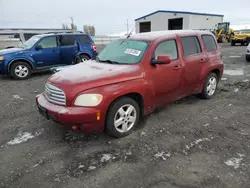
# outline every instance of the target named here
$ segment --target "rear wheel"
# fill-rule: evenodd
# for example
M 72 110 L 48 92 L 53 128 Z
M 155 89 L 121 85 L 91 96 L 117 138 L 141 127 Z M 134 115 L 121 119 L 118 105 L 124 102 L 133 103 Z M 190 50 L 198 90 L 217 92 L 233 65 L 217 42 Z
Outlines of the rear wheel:
M 246 55 L 246 61 L 250 62 L 250 55 Z
M 31 75 L 31 68 L 29 64 L 25 62 L 19 61 L 11 65 L 10 72 L 11 76 L 15 79 L 20 80 L 28 79 Z
M 213 97 L 215 94 L 217 88 L 218 80 L 217 75 L 215 73 L 211 73 L 207 76 L 202 93 L 200 94 L 201 98 L 205 99 L 209 99 Z
M 233 39 L 231 42 L 231 46 L 235 46 L 235 41 Z
M 76 64 L 84 62 L 90 59 L 88 56 L 84 55 L 81 55 L 77 57 L 76 60 Z
M 135 101 L 131 98 L 127 97 L 123 97 L 114 102 L 109 109 L 108 113 L 107 114 L 106 125 L 106 129 L 108 134 L 114 137 L 119 138 L 129 135 L 134 129 L 137 125 L 139 121 L 140 113 L 139 106 L 136 101 Z

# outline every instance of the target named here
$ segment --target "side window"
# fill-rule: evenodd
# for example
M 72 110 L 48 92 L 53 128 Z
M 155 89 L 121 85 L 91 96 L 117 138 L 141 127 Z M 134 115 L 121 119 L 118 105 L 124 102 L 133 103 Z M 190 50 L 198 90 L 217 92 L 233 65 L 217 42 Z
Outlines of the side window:
M 77 35 L 77 37 L 81 44 L 87 44 L 91 43 L 91 41 L 87 35 Z
M 184 56 L 188 56 L 201 53 L 201 47 L 197 37 L 195 36 L 191 36 L 187 37 L 181 37 L 182 44 L 184 52 Z
M 158 56 L 164 55 L 169 56 L 171 60 L 174 60 L 178 58 L 178 54 L 176 42 L 175 40 L 170 40 L 163 42 L 158 45 L 156 49 L 154 54 L 154 58 L 157 59 Z
M 53 48 L 57 47 L 57 42 L 56 37 L 47 37 L 43 39 L 39 42 L 38 46 L 39 45 L 43 46 L 41 47 L 44 48 Z
M 209 52 L 217 50 L 217 46 L 215 41 L 213 37 L 210 35 L 202 35 L 202 38 L 203 40 L 207 51 Z
M 61 36 L 60 39 L 60 46 L 74 46 L 76 44 L 75 41 L 75 36 L 71 35 L 64 35 L 66 36 Z

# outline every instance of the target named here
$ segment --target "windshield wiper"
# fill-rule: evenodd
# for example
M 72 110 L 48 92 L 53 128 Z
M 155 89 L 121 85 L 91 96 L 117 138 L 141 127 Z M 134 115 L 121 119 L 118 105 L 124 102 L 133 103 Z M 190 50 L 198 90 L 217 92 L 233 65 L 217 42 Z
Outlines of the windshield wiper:
M 112 64 L 119 64 L 119 62 L 110 60 L 100 60 L 99 58 L 100 63 L 101 62 Z

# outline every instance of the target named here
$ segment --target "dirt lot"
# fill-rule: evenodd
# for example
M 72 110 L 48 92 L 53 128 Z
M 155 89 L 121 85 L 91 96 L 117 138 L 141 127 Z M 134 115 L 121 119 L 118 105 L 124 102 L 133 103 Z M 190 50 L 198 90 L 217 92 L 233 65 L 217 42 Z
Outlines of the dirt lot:
M 208 100 L 201 100 L 191 96 L 159 110 L 144 119 L 133 135 L 120 139 L 113 139 L 104 134 L 95 134 L 85 137 L 67 132 L 57 125 L 45 119 L 38 114 L 35 104 L 35 94 L 42 92 L 49 74 L 39 74 L 26 81 L 15 81 L 5 77 L 0 77 L 0 159 L 0 187 L 19 188 L 61 187 L 66 188 L 109 188 L 113 187 L 134 188 L 250 188 L 250 87 L 249 83 L 250 75 L 250 63 L 246 63 L 244 54 L 246 47 L 231 47 L 225 44 L 222 48 L 226 70 L 215 98 Z

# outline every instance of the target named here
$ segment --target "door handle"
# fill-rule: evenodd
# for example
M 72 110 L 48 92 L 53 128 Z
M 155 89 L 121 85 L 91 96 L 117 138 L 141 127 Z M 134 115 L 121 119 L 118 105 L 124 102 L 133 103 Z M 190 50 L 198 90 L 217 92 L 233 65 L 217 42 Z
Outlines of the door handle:
M 179 65 L 175 65 L 173 69 L 174 70 L 178 70 L 182 67 Z

